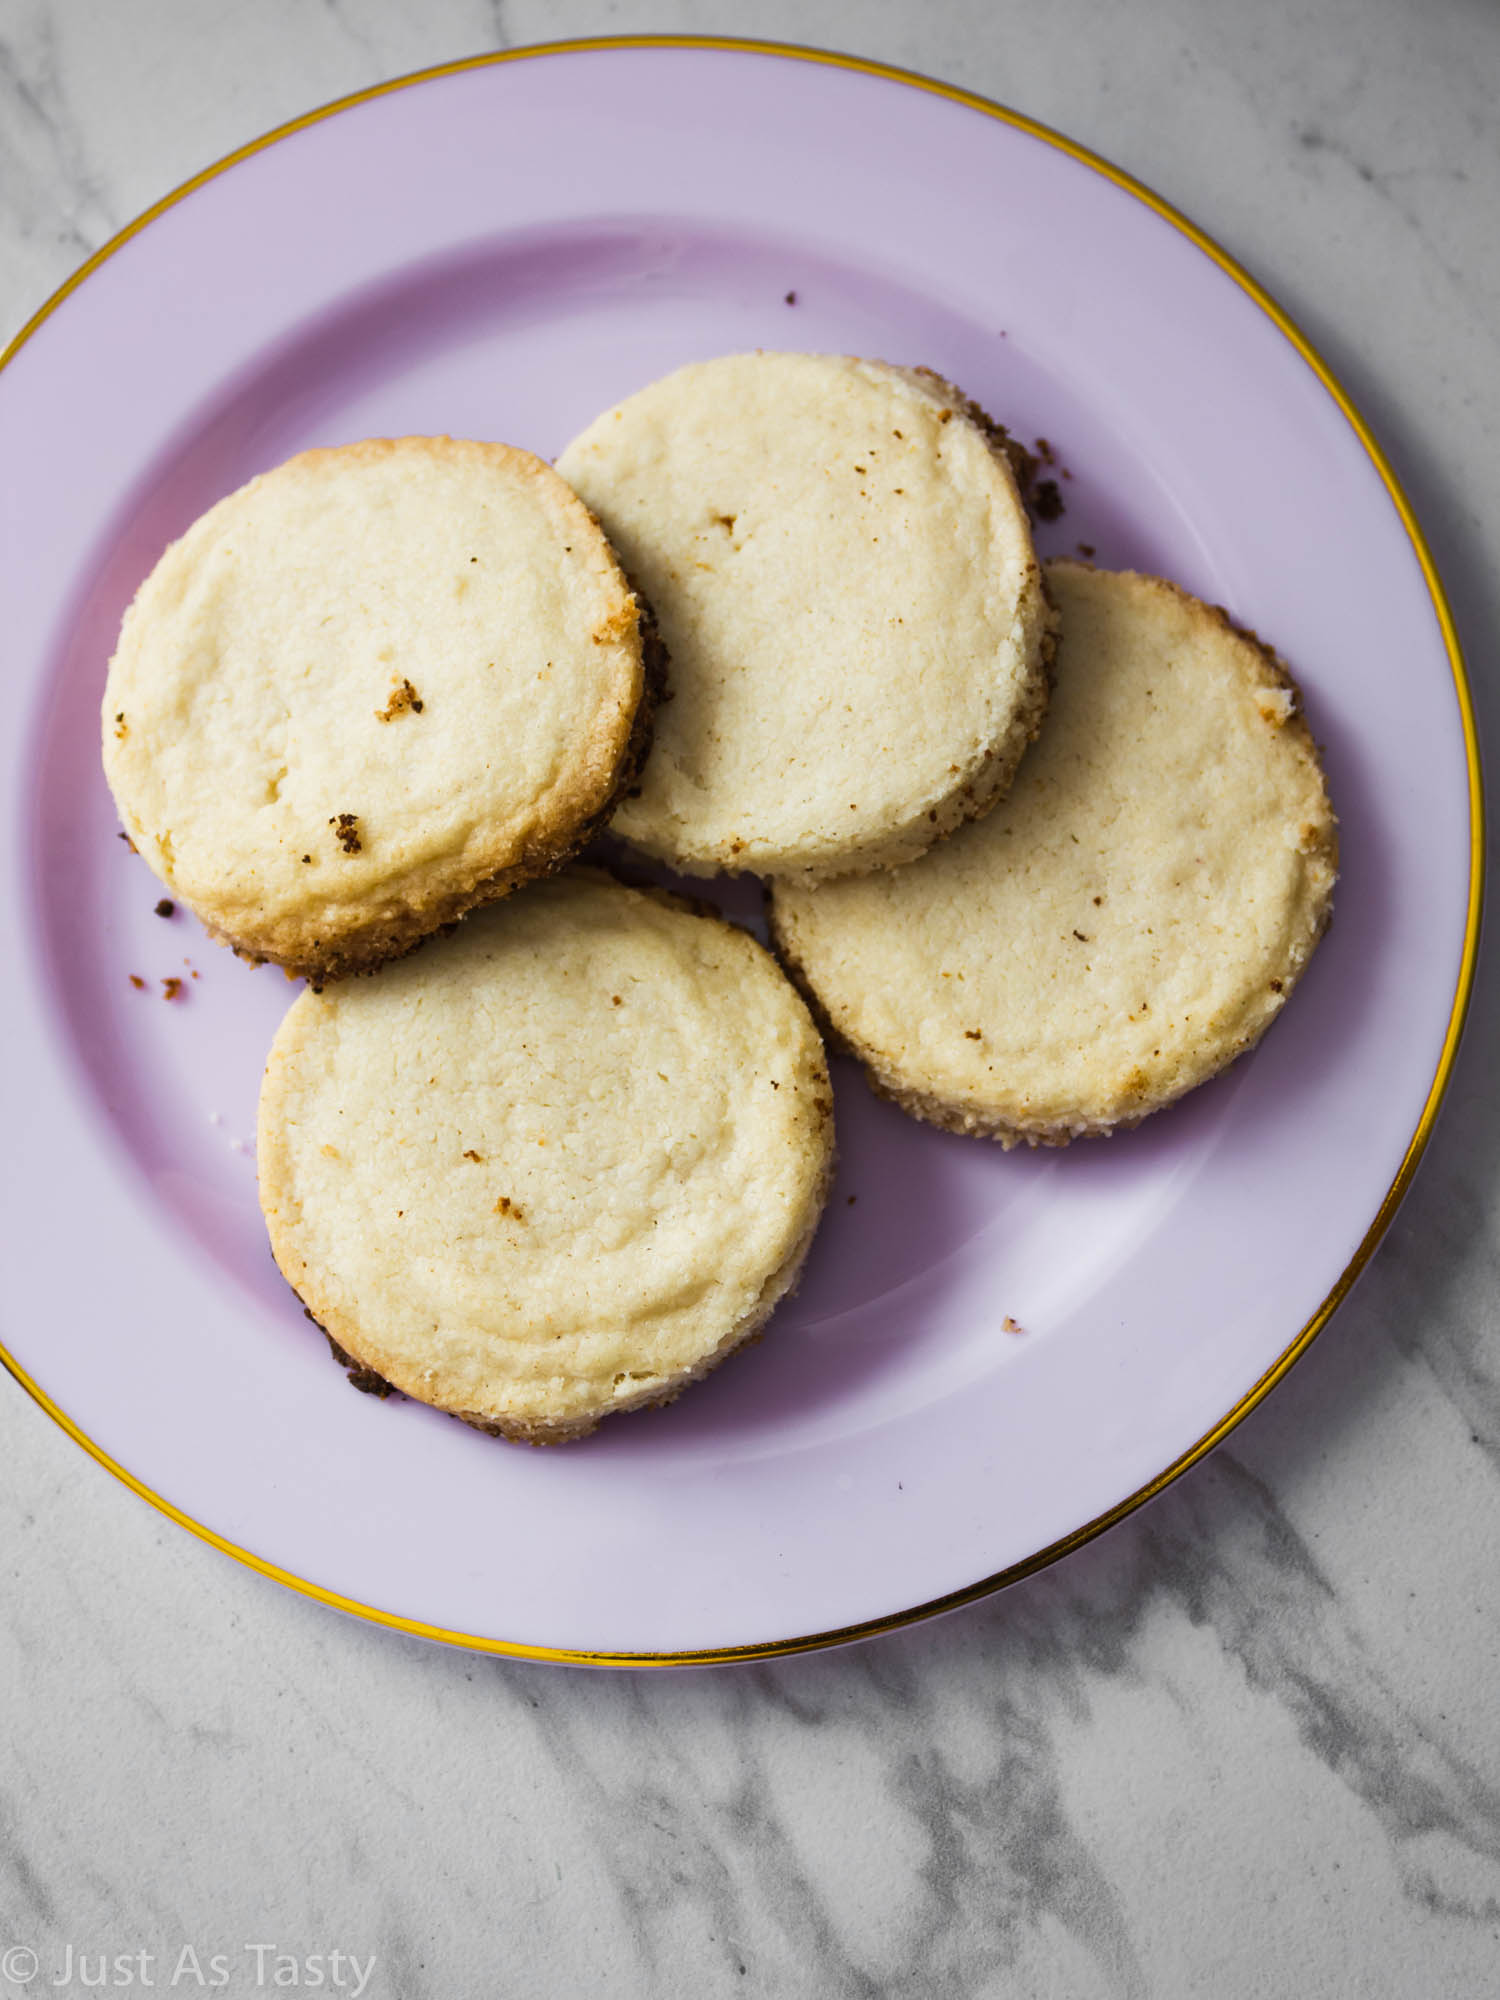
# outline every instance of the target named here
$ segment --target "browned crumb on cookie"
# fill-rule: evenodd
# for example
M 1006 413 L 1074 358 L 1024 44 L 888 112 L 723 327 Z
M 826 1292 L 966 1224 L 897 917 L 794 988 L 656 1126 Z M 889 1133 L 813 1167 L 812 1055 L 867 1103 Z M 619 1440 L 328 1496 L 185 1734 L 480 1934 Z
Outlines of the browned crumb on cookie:
M 375 711 L 376 719 L 385 722 L 390 722 L 403 713 L 410 712 L 418 715 L 423 711 L 424 703 L 409 679 L 403 677 L 398 686 L 394 688 L 384 709 Z
M 472 1162 L 478 1163 L 482 1163 L 482 1157 L 476 1150 L 470 1149 L 466 1149 L 463 1154 L 463 1158 Z
M 117 834 L 117 838 L 124 843 L 132 854 L 138 853 L 138 851 L 132 838 L 127 832 L 122 831 Z
M 510 1217 L 518 1222 L 524 1222 L 525 1218 L 524 1212 L 520 1205 L 507 1196 L 501 1196 L 494 1205 L 494 1212 L 499 1215 Z
M 124 712 L 117 712 L 114 719 L 114 734 L 117 739 L 123 740 L 129 732 Z
M 466 915 L 568 865 L 602 829 L 639 776 L 650 748 L 655 709 L 667 695 L 668 654 L 649 604 L 636 589 L 635 610 L 642 651 L 643 683 L 631 730 L 619 762 L 613 790 L 595 814 L 575 830 L 566 848 L 524 848 L 517 861 L 476 883 L 462 895 L 446 898 L 440 917 L 431 907 L 359 933 L 328 949 L 321 940 L 313 939 L 306 955 L 293 960 L 277 957 L 289 977 L 305 977 L 317 992 L 327 981 L 372 973 L 381 966 L 416 949 L 430 937 L 447 934 Z M 362 844 L 357 814 L 341 814 L 329 820 L 346 855 L 358 853 Z M 267 955 L 239 948 L 206 923 L 207 928 L 249 962 L 262 963 Z

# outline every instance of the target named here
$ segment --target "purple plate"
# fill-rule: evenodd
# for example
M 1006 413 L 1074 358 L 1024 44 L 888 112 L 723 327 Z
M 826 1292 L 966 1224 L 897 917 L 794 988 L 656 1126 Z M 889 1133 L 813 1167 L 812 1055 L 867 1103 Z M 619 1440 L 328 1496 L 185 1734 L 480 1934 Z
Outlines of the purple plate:
M 9 828 L 0 917 L 9 965 L 8 1351 L 14 1373 L 84 1446 L 182 1524 L 306 1593 L 406 1630 L 500 1651 L 595 1661 L 743 1658 L 876 1631 L 993 1588 L 1068 1549 L 1163 1485 L 1251 1408 L 1326 1320 L 1389 1218 L 1430 1129 L 1456 1044 L 1478 930 L 1479 771 L 1462 665 L 1433 567 L 1389 470 L 1327 369 L 1243 273 L 1150 194 L 1058 137 L 955 91 L 840 59 L 719 43 L 566 46 L 462 64 L 331 106 L 212 169 L 115 240 L 23 332 L 0 375 L 10 702 L 0 789 Z M 839 1066 L 840 1179 L 802 1288 L 762 1342 L 679 1403 L 551 1453 L 505 1447 L 419 1406 L 351 1394 L 268 1258 L 249 1143 L 264 1052 L 291 994 L 279 972 L 244 968 L 183 917 L 155 917 L 158 886 L 121 842 L 98 764 L 98 698 L 122 609 L 166 542 L 222 494 L 304 446 L 410 432 L 505 438 L 550 456 L 600 408 L 685 360 L 759 346 L 854 352 L 939 369 L 1026 437 L 1052 440 L 1066 509 L 1041 546 L 1164 573 L 1272 637 L 1302 682 L 1344 830 L 1337 922 L 1286 1016 L 1251 1060 L 1135 1134 L 1058 1153 L 1005 1153 L 908 1122 Z

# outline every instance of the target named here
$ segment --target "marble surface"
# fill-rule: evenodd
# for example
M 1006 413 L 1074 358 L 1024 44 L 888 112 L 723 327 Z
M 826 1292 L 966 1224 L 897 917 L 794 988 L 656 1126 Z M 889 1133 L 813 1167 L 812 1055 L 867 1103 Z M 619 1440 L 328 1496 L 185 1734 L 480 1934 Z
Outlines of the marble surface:
M 173 1527 L 88 1460 L 7 1380 L 1 1381 L 0 1994 L 103 1983 L 245 1993 L 293 1983 L 382 1996 L 675 1995 L 1476 1996 L 1500 1990 L 1500 1383 L 1496 980 L 1487 966 L 1450 1102 L 1414 1190 L 1356 1294 L 1274 1398 L 1166 1496 L 1064 1564 L 974 1609 L 860 1648 L 753 1668 L 649 1676 L 536 1668 L 445 1651 L 345 1620 L 239 1567 Z M 1265 280 L 1329 356 L 1388 448 L 1432 538 L 1470 652 L 1483 721 L 1495 722 L 1500 522 L 1499 14 L 1479 0 L 1206 0 L 1058 0 L 1042 11 L 1009 1 L 439 0 L 0 1 L 0 337 L 14 330 L 84 255 L 170 186 L 247 137 L 326 98 L 443 57 L 566 34 L 685 29 L 817 41 L 925 70 L 1009 102 L 1109 155 L 1185 208 Z

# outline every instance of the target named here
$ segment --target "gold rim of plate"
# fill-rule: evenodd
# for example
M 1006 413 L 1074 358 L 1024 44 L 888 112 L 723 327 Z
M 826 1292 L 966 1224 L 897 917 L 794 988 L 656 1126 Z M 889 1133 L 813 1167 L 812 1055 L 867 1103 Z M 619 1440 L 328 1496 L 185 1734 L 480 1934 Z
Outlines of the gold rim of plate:
M 1129 1515 L 1204 1457 L 1265 1399 L 1331 1318 L 1373 1252 L 1399 1206 L 1434 1127 L 1457 1054 L 1476 972 L 1484 887 L 1485 841 L 1483 783 L 1471 690 L 1457 629 L 1435 563 L 1410 501 L 1370 428 L 1328 364 L 1288 314 L 1226 250 L 1163 198 L 1106 159 L 1034 119 L 964 89 L 870 59 L 771 41 L 703 35 L 624 35 L 556 41 L 445 62 L 360 90 L 285 122 L 231 152 L 150 206 L 85 261 L 22 327 L 0 356 L 2 370 L 64 300 L 108 258 L 180 200 L 232 167 L 288 136 L 362 103 L 441 76 L 542 56 L 609 49 L 654 48 L 705 49 L 768 55 L 869 74 L 960 103 L 1027 134 L 1100 174 L 1154 211 L 1221 268 L 1275 325 L 1316 375 L 1354 431 L 1392 499 L 1424 574 L 1450 665 L 1464 736 L 1470 817 L 1470 875 L 1464 946 L 1443 1045 L 1421 1115 L 1393 1180 L 1355 1253 L 1318 1309 L 1258 1381 L 1209 1431 L 1146 1484 L 1101 1515 L 1025 1559 L 964 1588 L 896 1613 L 842 1628 L 748 1645 L 679 1652 L 620 1653 L 549 1648 L 465 1633 L 403 1617 L 326 1589 L 244 1549 L 180 1510 L 107 1454 L 28 1375 L 1 1345 L 0 1361 L 49 1416 L 99 1464 L 175 1523 L 252 1569 L 312 1599 L 379 1625 L 459 1647 L 530 1660 L 592 1666 L 681 1666 L 753 1661 L 829 1647 L 894 1631 L 984 1598 L 1058 1561 Z

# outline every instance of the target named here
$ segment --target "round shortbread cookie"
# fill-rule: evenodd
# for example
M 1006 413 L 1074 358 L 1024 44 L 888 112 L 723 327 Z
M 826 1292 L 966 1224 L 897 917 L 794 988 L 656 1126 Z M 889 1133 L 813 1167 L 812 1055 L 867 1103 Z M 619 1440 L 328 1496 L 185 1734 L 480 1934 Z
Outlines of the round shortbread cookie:
M 278 1266 L 366 1387 L 388 1384 L 501 1436 L 539 1444 L 582 1436 L 608 1415 L 670 1400 L 757 1332 L 796 1280 L 826 1197 L 833 1159 L 832 1099 L 821 1041 L 803 1002 L 767 952 L 745 932 L 674 898 L 580 868 L 537 886 L 370 979 L 300 996 L 275 1036 L 260 1100 L 260 1194 Z
M 557 466 L 592 508 L 655 609 L 672 663 L 672 702 L 662 712 L 639 786 L 620 806 L 614 830 L 637 847 L 690 873 L 738 872 L 819 877 L 906 863 L 1002 794 L 1045 709 L 1052 618 L 1003 432 L 955 388 L 930 373 L 845 357 L 757 352 L 687 366 L 604 414 L 565 450 Z
M 1051 715 L 1005 803 L 908 870 L 808 889 L 775 885 L 772 928 L 785 960 L 880 1091 L 917 1116 L 961 1132 L 1051 1145 L 1133 1124 L 1207 1079 L 1255 1043 L 1282 1007 L 1328 922 L 1337 864 L 1336 825 L 1296 690 L 1281 662 L 1221 612 L 1156 579 L 1059 562 L 1047 567 L 1062 623 Z
M 126 829 L 155 874 L 227 943 L 318 979 L 370 968 L 475 907 L 554 867 L 582 844 L 639 767 L 651 715 L 636 601 L 609 547 L 577 497 L 543 461 L 505 444 L 408 437 L 304 453 L 220 501 L 165 552 L 125 616 L 103 703 L 104 766 Z

